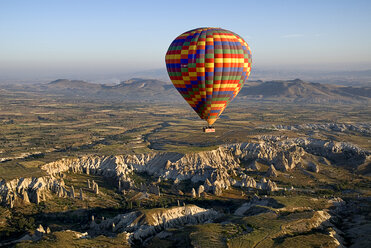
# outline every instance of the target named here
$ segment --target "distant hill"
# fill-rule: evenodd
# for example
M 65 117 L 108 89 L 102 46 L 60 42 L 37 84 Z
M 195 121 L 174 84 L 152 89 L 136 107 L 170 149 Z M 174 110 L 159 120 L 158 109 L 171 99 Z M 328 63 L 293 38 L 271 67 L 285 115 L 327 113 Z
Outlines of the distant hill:
M 148 101 L 165 102 L 182 101 L 181 97 L 171 83 L 153 79 L 132 78 L 132 79 L 120 82 L 119 84 L 112 86 L 108 85 L 91 83 L 79 80 L 75 80 L 59 79 L 46 84 L 42 84 L 37 87 L 33 87 L 33 91 L 44 92 L 50 94 L 55 94 L 64 96 L 69 98 L 73 98 L 77 97 L 81 98 L 107 100 L 116 100 L 139 101 L 143 102 Z
M 147 91 L 149 90 L 158 92 L 161 91 L 165 91 L 174 89 L 173 85 L 171 83 L 158 80 L 154 79 L 149 79 L 133 78 L 131 79 L 126 81 L 122 81 L 120 84 L 113 86 L 112 85 L 112 89 L 128 90 L 134 90 Z
M 113 90 L 121 93 L 126 99 L 144 101 L 181 101 L 181 96 L 177 92 L 173 85 L 171 83 L 158 80 L 150 79 L 146 79 L 134 78 L 129 80 L 121 82 L 120 84 L 110 87 L 109 90 Z
M 57 95 L 68 98 L 111 100 L 148 102 L 183 102 L 182 98 L 171 83 L 154 79 L 133 78 L 115 85 L 108 85 L 91 83 L 79 80 L 75 80 L 59 79 L 46 84 L 33 85 L 32 87 L 24 86 L 17 86 L 11 90 L 25 90 L 35 92 Z M 354 87 L 315 83 L 306 82 L 299 79 L 294 80 L 256 81 L 248 81 L 243 88 L 236 99 L 236 101 L 256 100 L 261 101 L 291 102 L 306 103 L 340 103 L 371 102 L 371 87 Z
M 239 95 L 240 100 L 241 99 L 272 100 L 272 101 L 289 102 L 318 103 L 335 102 L 348 102 L 371 101 L 371 87 L 351 87 L 313 83 L 305 82 L 299 79 L 294 80 L 282 81 L 275 81 L 257 82 L 249 83 L 243 87 Z
M 88 87 L 92 85 L 92 83 L 90 83 L 80 80 L 74 80 L 62 79 L 58 79 L 56 80 L 51 82 L 44 85 L 45 86 L 58 87 L 63 88 L 70 87 L 75 88 Z
M 40 85 L 40 89 L 48 91 L 66 91 L 85 90 L 91 91 L 94 90 L 101 90 L 103 85 L 91 83 L 79 80 L 77 80 L 57 79 L 59 80 L 56 80 L 46 84 Z

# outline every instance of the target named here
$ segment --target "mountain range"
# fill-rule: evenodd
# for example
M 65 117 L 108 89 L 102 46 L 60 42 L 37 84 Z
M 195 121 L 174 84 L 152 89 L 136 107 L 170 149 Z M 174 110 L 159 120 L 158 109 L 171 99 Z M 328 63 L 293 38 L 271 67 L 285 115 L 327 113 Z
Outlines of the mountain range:
M 114 85 L 96 84 L 78 80 L 59 79 L 45 84 L 40 84 L 29 86 L 25 85 L 11 86 L 3 86 L 3 89 L 17 91 L 24 91 L 49 94 L 71 98 L 94 99 L 105 100 L 103 99 L 146 102 L 173 102 L 184 101 L 173 85 L 169 82 L 153 79 L 133 78 Z M 311 103 L 367 103 L 371 102 L 371 87 L 362 87 L 344 86 L 306 82 L 298 79 L 292 80 L 256 81 L 248 81 L 242 89 L 235 101 L 242 101 L 251 100 L 284 102 Z

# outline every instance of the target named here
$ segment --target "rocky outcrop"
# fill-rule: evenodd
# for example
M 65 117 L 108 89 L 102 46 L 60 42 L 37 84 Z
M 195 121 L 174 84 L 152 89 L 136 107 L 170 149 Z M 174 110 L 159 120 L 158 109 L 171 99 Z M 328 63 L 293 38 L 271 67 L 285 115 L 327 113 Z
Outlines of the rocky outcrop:
M 257 184 L 255 180 L 251 177 L 250 177 L 245 174 L 243 175 L 242 176 L 242 180 L 237 182 L 236 182 L 235 186 L 246 188 L 256 188 Z
M 348 132 L 357 132 L 361 133 L 365 135 L 371 135 L 371 125 L 367 123 L 356 123 L 352 124 L 342 123 L 313 123 L 311 124 L 289 125 L 273 125 L 272 128 L 280 130 L 322 130 L 327 131 Z
M 204 191 L 204 186 L 202 185 L 200 185 L 197 192 L 198 197 L 201 197 L 201 195 Z
M 300 147 L 296 146 L 294 146 L 290 148 L 286 150 L 286 149 L 279 152 L 278 152 L 277 156 L 273 159 L 273 163 L 277 169 L 283 171 L 287 171 L 297 167 L 295 166 L 301 162 L 301 158 L 305 155 L 304 149 Z
M 251 200 L 247 202 L 242 204 L 239 208 L 235 210 L 234 214 L 237 215 L 241 216 L 252 215 L 258 214 L 263 212 L 272 211 L 268 208 L 264 208 L 266 207 L 275 208 L 279 208 L 283 206 L 283 205 L 279 203 L 275 200 L 271 198 L 262 198 L 255 195 L 255 196 L 251 198 Z M 259 205 L 259 209 L 255 208 Z
M 30 153 L 21 153 L 20 155 L 12 157 L 8 157 L 0 158 L 0 163 L 6 162 L 19 159 L 24 159 L 31 158 L 44 155 L 44 153 L 37 151 L 36 152 Z M 51 151 L 55 150 L 53 149 L 49 150 Z
M 42 168 L 52 175 L 67 171 L 71 171 L 75 173 L 86 173 L 88 167 L 89 174 L 95 174 L 112 177 L 112 176 L 120 178 L 122 184 L 126 182 L 130 184 L 133 183 L 128 175 L 132 172 L 145 172 L 163 179 L 171 179 L 177 182 L 188 179 L 194 182 L 202 181 L 203 182 L 207 179 L 212 182 L 216 180 L 222 181 L 229 176 L 227 171 L 233 171 L 239 168 L 239 160 L 259 160 L 265 163 L 274 164 L 276 169 L 284 171 L 292 169 L 301 161 L 306 152 L 322 156 L 331 160 L 339 157 L 350 158 L 358 160 L 364 160 L 369 153 L 361 150 L 352 144 L 307 138 L 299 138 L 289 139 L 285 137 L 267 136 L 261 136 L 256 143 L 246 143 L 227 145 L 212 151 L 186 154 L 168 153 L 110 156 L 90 156 L 73 159 L 64 159 L 44 165 Z M 259 169 L 257 164 L 253 162 L 251 169 Z
M 23 187 L 21 190 L 21 194 L 20 194 L 24 204 L 26 204 L 30 203 L 29 196 L 28 198 L 28 193 Z
M 221 147 L 215 150 L 184 155 L 173 153 L 145 154 L 133 155 L 107 156 L 108 157 L 90 156 L 72 159 L 63 159 L 41 166 L 45 170 L 51 175 L 59 175 L 64 172 L 69 171 L 73 173 L 87 173 L 101 175 L 108 177 L 115 177 L 119 182 L 121 188 L 131 188 L 135 187 L 134 182 L 131 178 L 132 172 L 145 172 L 158 178 L 158 181 L 172 179 L 175 183 L 185 180 L 190 180 L 194 182 L 203 182 L 207 179 L 213 184 L 209 190 L 221 193 L 223 189 L 227 189 L 233 183 L 227 171 L 239 167 L 239 161 L 226 147 Z M 96 185 L 88 180 L 88 185 L 95 191 Z M 146 192 L 149 189 L 139 189 Z
M 47 176 L 36 178 L 21 178 L 12 180 L 8 182 L 4 180 L 0 182 L 0 203 L 7 205 L 11 207 L 15 204 L 23 204 L 32 202 L 37 204 L 45 200 L 49 192 L 53 192 L 57 194 L 62 191 L 66 191 L 63 179 L 58 179 L 53 177 Z
M 190 180 L 195 183 L 202 182 L 205 191 L 220 195 L 223 191 L 231 186 L 266 189 L 271 192 L 278 189 L 277 185 L 271 180 L 257 183 L 254 179 L 248 176 L 240 166 L 240 160 L 255 161 L 250 169 L 259 169 L 256 161 L 268 164 L 273 164 L 274 169 L 270 168 L 266 176 L 272 178 L 276 174 L 275 170 L 288 171 L 303 162 L 303 157 L 308 153 L 323 157 L 324 161 L 330 161 L 334 163 L 338 161 L 350 161 L 355 165 L 363 163 L 371 154 L 351 144 L 346 143 L 306 138 L 291 138 L 275 136 L 258 136 L 256 142 L 226 145 L 214 150 L 189 154 L 167 153 L 155 153 L 132 155 L 104 156 L 86 156 L 78 158 L 63 159 L 41 166 L 50 176 L 36 179 L 19 179 L 13 182 L 0 182 L 1 202 L 13 206 L 20 199 L 27 203 L 28 201 L 37 203 L 43 200 L 47 195 L 44 190 L 37 190 L 30 186 L 21 191 L 22 183 L 29 185 L 40 184 L 40 188 L 49 188 L 48 184 L 59 197 L 75 196 L 74 189 L 67 190 L 63 181 L 63 176 L 65 172 L 94 174 L 112 178 L 118 182 L 119 190 L 136 189 L 140 188 L 130 176 L 136 172 L 145 172 L 157 178 L 157 182 L 169 179 L 179 183 L 185 180 Z M 142 190 L 160 195 L 158 186 L 153 185 Z M 88 181 L 88 187 L 99 195 L 99 186 L 94 182 Z M 8 188 L 15 188 L 14 184 L 20 184 L 18 191 Z M 307 167 L 313 171 L 318 171 L 318 167 Z M 202 194 L 196 191 L 196 196 Z M 35 181 L 41 180 L 39 184 Z
M 92 183 L 92 190 L 93 190 L 95 194 L 99 194 L 99 187 L 97 183 L 93 180 Z
M 90 174 L 96 174 L 111 177 L 118 177 L 123 181 L 132 181 L 126 176 L 134 171 L 141 172 L 146 172 L 151 175 L 157 176 L 165 179 L 182 180 L 190 179 L 194 182 L 203 181 L 211 176 L 215 169 L 226 167 L 230 168 L 237 167 L 238 163 L 235 158 L 228 149 L 221 147 L 215 150 L 204 152 L 187 154 L 185 155 L 174 153 L 159 153 L 132 155 L 108 156 L 90 156 L 72 159 L 62 159 L 42 166 L 43 169 L 52 175 L 56 175 L 62 172 L 70 171 L 74 173 L 85 173 L 88 167 Z
M 272 163 L 267 171 L 266 176 L 269 177 L 277 177 L 278 175 L 278 174 L 273 164 Z
M 204 183 L 204 189 L 207 193 L 208 192 L 212 189 L 212 185 L 210 181 L 208 180 L 210 179 L 206 179 Z
M 370 217 L 371 197 L 360 197 L 358 198 L 349 198 L 345 201 L 340 198 L 333 198 L 328 201 L 336 208 L 332 208 L 330 212 L 333 216 L 332 220 L 335 225 L 331 234 L 329 234 L 335 237 L 339 242 L 344 244 L 344 240 L 345 238 L 347 247 L 368 247 L 371 242 L 371 236 L 369 235 L 371 230 Z
M 278 190 L 278 188 L 275 182 L 272 181 L 268 179 L 268 181 L 266 178 L 262 178 L 259 184 L 258 182 L 256 188 L 266 190 L 269 192 L 276 191 Z
M 196 192 L 194 188 L 192 188 L 191 193 L 192 198 L 196 198 L 197 194 L 196 196 Z
M 180 181 L 189 179 L 194 182 L 203 181 L 207 178 L 217 178 L 222 179 L 227 177 L 227 169 L 235 168 L 239 166 L 238 162 L 230 151 L 223 146 L 215 150 L 197 153 L 193 153 L 184 155 L 175 153 L 167 153 L 130 155 L 110 156 L 90 156 L 72 159 L 63 159 L 47 164 L 41 167 L 51 175 L 56 175 L 68 171 L 75 173 L 86 173 L 87 167 L 90 174 L 102 175 L 108 177 L 117 177 L 123 183 L 127 183 L 133 187 L 133 182 L 129 175 L 134 171 L 139 172 L 146 172 L 151 175 L 158 176 L 159 178 L 176 180 Z
M 194 205 L 187 205 L 180 207 L 174 207 L 166 209 L 154 209 L 132 212 L 125 214 L 121 214 L 109 219 L 104 220 L 99 224 L 94 223 L 90 225 L 91 228 L 88 234 L 96 235 L 127 232 L 129 237 L 129 242 L 139 241 L 143 242 L 147 239 L 152 237 L 161 232 L 167 228 L 177 227 L 192 224 L 192 225 L 210 222 L 220 214 L 211 209 L 204 209 Z
M 332 161 L 344 163 L 345 162 L 352 162 L 352 164 L 356 166 L 363 163 L 367 158 L 370 154 L 370 152 L 362 150 L 362 149 L 354 145 L 349 143 L 332 141 L 323 140 L 308 138 L 297 138 L 295 139 L 288 140 L 283 143 L 290 144 L 295 144 L 303 148 L 308 153 L 324 157 Z
M 284 145 L 278 142 L 274 142 L 270 141 L 266 142 L 264 141 L 260 141 L 257 143 L 246 143 L 229 145 L 228 147 L 233 151 L 237 149 L 242 152 L 237 158 L 244 160 L 259 160 L 269 164 L 274 164 L 276 168 L 280 170 L 285 171 L 292 169 L 300 162 L 301 162 L 301 158 L 305 155 L 304 149 L 300 147 L 293 145 Z
M 312 162 L 309 162 L 307 166 L 307 169 L 312 172 L 318 173 L 319 171 L 319 166 L 316 164 Z
M 268 164 L 274 164 L 275 168 L 282 171 L 286 171 L 292 169 L 301 162 L 303 157 L 307 153 L 323 157 L 331 161 L 338 162 L 351 162 L 355 166 L 359 165 L 365 162 L 370 155 L 370 152 L 365 151 L 354 145 L 348 143 L 308 138 L 291 138 L 275 136 L 260 136 L 258 142 L 254 143 L 245 143 L 228 145 L 227 147 L 233 152 L 238 151 L 239 155 L 238 158 L 242 160 L 249 160 L 253 159 L 262 161 Z
M 260 167 L 256 160 L 253 161 L 253 162 L 249 164 L 247 168 L 254 171 L 259 170 L 260 170 Z

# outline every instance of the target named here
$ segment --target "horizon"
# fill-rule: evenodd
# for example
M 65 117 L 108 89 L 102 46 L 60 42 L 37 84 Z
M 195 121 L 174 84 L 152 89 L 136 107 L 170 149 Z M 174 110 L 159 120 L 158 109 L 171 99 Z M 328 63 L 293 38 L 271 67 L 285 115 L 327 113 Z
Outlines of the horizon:
M 253 61 L 252 76 L 255 70 L 281 71 L 285 73 L 292 71 L 298 73 L 369 70 L 371 66 L 371 35 L 367 30 L 371 23 L 370 11 L 371 3 L 367 1 L 359 1 L 355 4 L 347 1 L 312 1 L 308 3 L 289 1 L 270 1 L 263 3 L 239 1 L 233 4 L 230 12 L 226 13 L 224 4 L 220 1 L 204 1 L 200 3 L 188 1 L 186 6 L 165 1 L 154 3 L 145 1 L 132 3 L 117 1 L 102 2 L 96 1 L 65 1 L 60 3 L 44 1 L 14 1 L 0 3 L 0 80 L 44 80 L 52 78 L 69 78 L 97 80 L 141 73 L 165 69 L 164 56 L 171 42 L 182 33 L 201 26 L 218 26 L 232 31 L 242 36 L 252 49 Z M 236 14 L 237 9 L 246 11 Z

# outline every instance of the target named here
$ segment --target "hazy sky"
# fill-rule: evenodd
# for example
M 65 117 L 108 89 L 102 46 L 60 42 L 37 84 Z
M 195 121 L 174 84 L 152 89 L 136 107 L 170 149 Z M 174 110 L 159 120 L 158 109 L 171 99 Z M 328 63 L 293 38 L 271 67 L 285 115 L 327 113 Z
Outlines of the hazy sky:
M 58 77 L 69 74 L 106 74 L 164 68 L 164 56 L 172 40 L 180 34 L 191 29 L 199 27 L 221 27 L 232 31 L 242 36 L 250 45 L 253 56 L 253 64 L 254 68 L 297 69 L 351 70 L 371 68 L 371 1 L 352 0 L 286 1 L 275 0 L 271 1 L 250 1 L 244 0 L 204 1 L 200 0 L 170 1 L 155 0 L 151 1 L 70 0 L 57 1 L 17 0 L 0 0 L 0 76 L 5 77 L 27 76 L 32 77 L 41 77 L 45 75 L 52 75 Z

